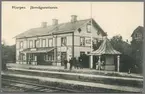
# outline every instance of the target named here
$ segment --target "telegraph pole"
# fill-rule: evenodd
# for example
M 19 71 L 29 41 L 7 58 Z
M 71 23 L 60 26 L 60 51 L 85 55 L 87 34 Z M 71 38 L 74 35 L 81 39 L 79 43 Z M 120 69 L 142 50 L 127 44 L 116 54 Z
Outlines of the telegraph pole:
M 93 45 L 92 40 L 93 42 L 92 31 L 92 3 L 91 6 L 91 29 L 90 27 L 91 31 L 91 51 L 90 51 L 92 54 L 93 49 Z M 93 56 L 91 53 L 90 59 L 90 68 L 92 68 L 93 64 Z

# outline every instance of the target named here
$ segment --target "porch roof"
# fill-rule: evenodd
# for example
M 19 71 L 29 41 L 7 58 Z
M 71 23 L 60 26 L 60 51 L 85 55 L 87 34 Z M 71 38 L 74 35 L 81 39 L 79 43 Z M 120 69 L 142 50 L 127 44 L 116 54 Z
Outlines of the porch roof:
M 113 48 L 109 40 L 110 39 L 105 38 L 103 42 L 97 50 L 92 52 L 93 53 L 88 54 L 91 55 L 101 55 L 105 54 L 112 55 L 116 55 L 121 54 L 121 53 Z
M 45 48 L 37 48 L 31 49 L 29 48 L 22 51 L 22 53 L 47 53 L 53 50 L 55 48 L 53 47 L 49 47 Z

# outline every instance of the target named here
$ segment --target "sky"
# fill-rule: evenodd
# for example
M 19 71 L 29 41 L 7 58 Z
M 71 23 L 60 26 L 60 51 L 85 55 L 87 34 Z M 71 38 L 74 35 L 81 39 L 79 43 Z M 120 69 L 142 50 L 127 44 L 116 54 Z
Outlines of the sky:
M 71 19 L 71 15 L 77 15 L 77 19 L 80 20 L 87 19 L 92 17 L 108 35 L 108 38 L 112 38 L 110 37 L 120 34 L 123 38 L 124 40 L 129 39 L 127 40 L 131 40 L 131 35 L 134 29 L 138 27 L 139 26 L 144 26 L 143 3 L 141 2 L 45 2 L 39 2 L 41 1 L 33 2 L 11 1 L 3 1 L 2 4 L 2 40 L 5 40 L 6 45 L 11 45 L 15 44 L 15 39 L 14 37 L 19 34 L 32 28 L 36 28 L 41 26 L 41 22 L 47 22 L 48 26 L 52 24 L 52 19 L 58 19 L 58 23 L 69 22 Z M 41 9 L 43 10 L 37 9 L 30 9 L 31 6 L 36 7 L 40 6 L 43 7 L 55 7 L 55 9 Z M 25 7 L 25 9 L 12 8 L 12 6 L 15 7 Z

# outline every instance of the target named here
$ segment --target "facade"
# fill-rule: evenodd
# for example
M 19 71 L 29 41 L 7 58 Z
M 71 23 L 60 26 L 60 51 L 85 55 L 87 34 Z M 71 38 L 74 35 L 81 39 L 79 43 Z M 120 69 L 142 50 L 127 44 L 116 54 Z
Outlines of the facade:
M 19 64 L 32 64 L 37 65 L 45 64 L 62 65 L 61 62 L 61 61 L 65 59 L 69 60 L 72 57 L 76 57 L 77 59 L 80 55 L 81 54 L 85 53 L 86 54 L 90 53 L 91 49 L 91 35 L 93 39 L 93 41 L 96 41 L 103 40 L 104 36 L 106 36 L 106 34 L 101 28 L 95 21 L 94 19 L 77 20 L 77 16 L 72 14 L 70 22 L 58 24 L 58 20 L 57 19 L 53 19 L 52 21 L 52 25 L 47 26 L 47 22 L 43 22 L 41 27 L 37 28 L 33 28 L 20 34 L 16 36 L 16 63 Z M 96 42 L 95 42 L 93 43 L 98 43 Z

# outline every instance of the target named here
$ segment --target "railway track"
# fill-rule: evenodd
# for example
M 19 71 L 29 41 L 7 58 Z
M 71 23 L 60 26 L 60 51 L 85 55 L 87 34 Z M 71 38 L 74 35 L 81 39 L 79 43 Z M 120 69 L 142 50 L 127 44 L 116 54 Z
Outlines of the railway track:
M 8 79 L 2 78 L 2 85 L 5 86 L 9 86 L 16 87 L 24 90 L 22 91 L 25 92 L 66 92 L 71 93 L 82 92 L 80 91 L 69 89 L 67 89 L 56 87 L 44 85 L 32 83 L 30 82 L 25 82 L 27 81 L 23 82 L 21 81 Z

